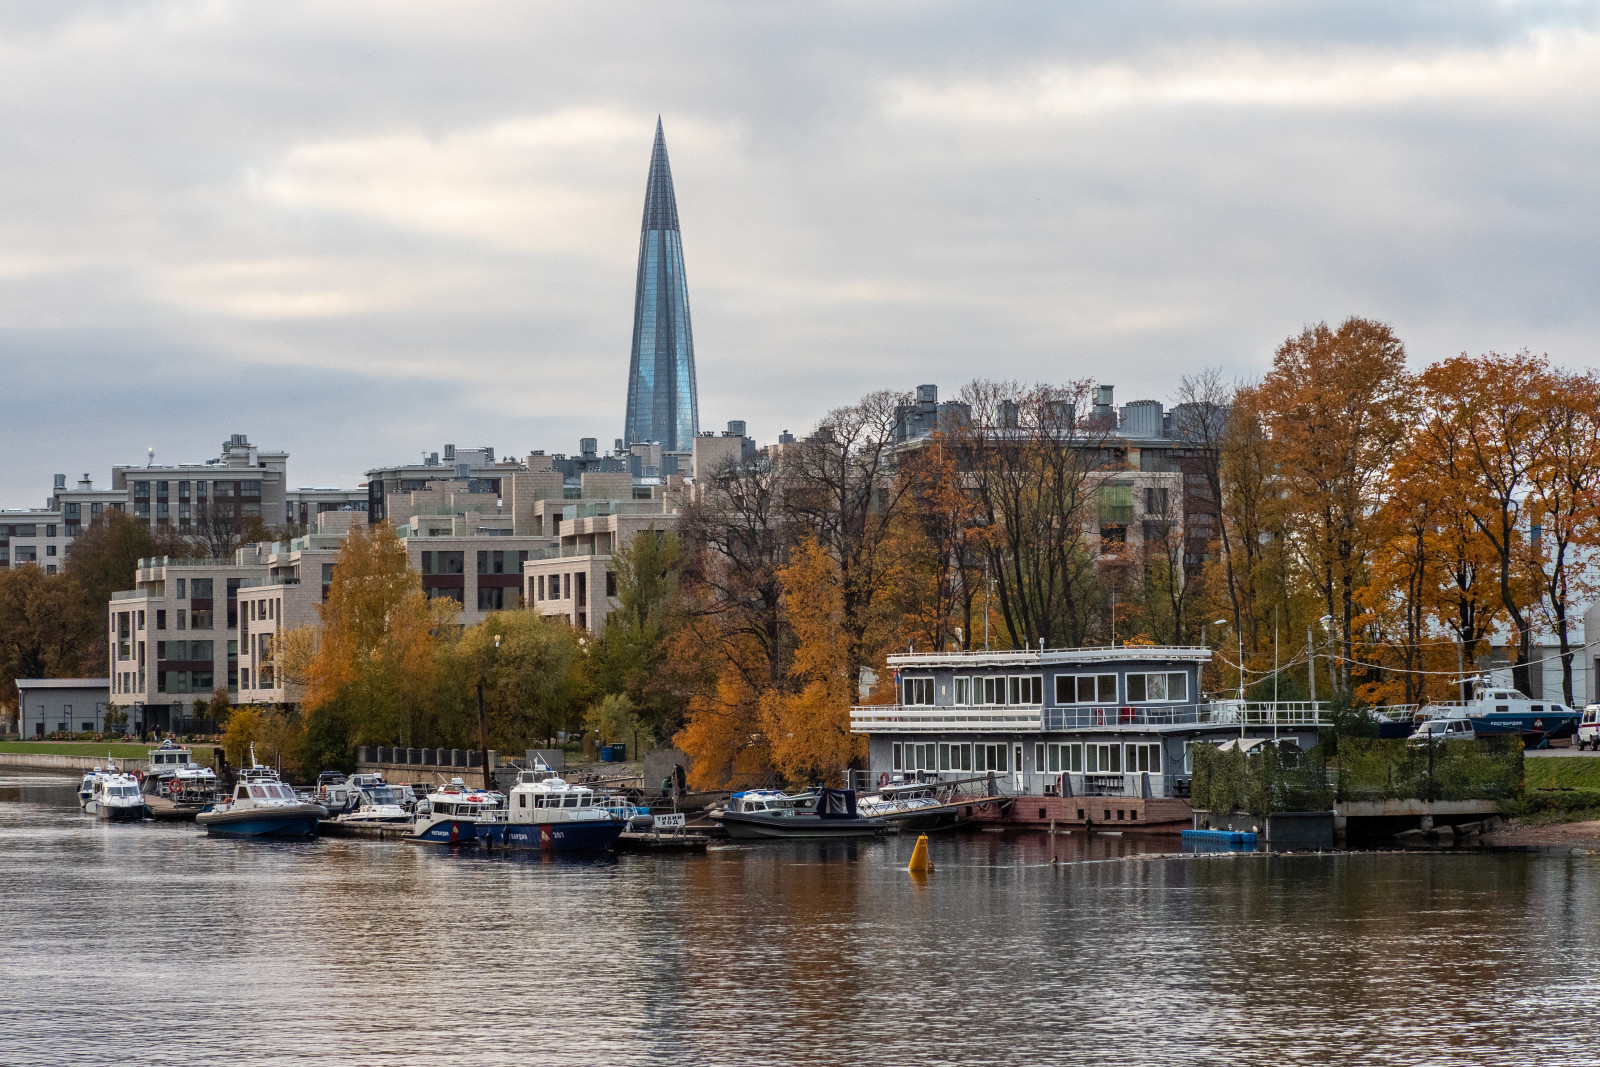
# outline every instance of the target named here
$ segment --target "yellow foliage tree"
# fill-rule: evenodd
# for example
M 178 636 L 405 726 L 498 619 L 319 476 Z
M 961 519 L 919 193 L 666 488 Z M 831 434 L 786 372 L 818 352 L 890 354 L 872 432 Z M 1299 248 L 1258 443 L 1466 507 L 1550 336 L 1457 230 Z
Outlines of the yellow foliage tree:
M 386 522 L 369 528 L 353 527 L 334 567 L 326 602 L 318 608 L 323 627 L 314 653 L 304 665 L 305 705 L 312 712 L 337 706 L 346 717 L 353 741 L 366 740 L 382 743 L 409 743 L 420 734 L 434 682 L 436 633 L 454 620 L 458 610 L 453 600 L 427 598 L 403 544 Z M 290 660 L 303 655 L 304 640 L 292 637 L 289 642 Z M 289 663 L 290 673 L 299 673 L 299 664 Z
M 843 598 L 839 570 L 831 555 L 816 541 L 808 538 L 794 551 L 791 563 L 780 572 L 785 588 L 785 605 L 796 642 L 792 672 L 799 691 L 771 690 L 761 696 L 760 709 L 774 767 L 794 784 L 819 781 L 837 784 L 848 761 L 865 753 L 865 739 L 850 734 L 849 712 L 855 690 L 843 633 Z

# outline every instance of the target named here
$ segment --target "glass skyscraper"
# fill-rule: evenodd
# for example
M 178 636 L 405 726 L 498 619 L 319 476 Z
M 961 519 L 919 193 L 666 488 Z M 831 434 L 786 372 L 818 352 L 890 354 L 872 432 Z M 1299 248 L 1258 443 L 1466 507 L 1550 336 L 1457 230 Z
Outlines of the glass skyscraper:
M 659 442 L 665 451 L 688 452 L 698 431 L 698 405 L 690 310 L 676 203 L 662 125 L 658 118 L 646 189 L 638 267 L 625 431 L 625 444 Z

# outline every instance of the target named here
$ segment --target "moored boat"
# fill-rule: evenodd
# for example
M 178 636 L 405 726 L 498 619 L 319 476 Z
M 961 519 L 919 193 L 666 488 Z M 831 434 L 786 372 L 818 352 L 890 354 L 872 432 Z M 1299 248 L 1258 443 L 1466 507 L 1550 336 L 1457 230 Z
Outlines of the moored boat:
M 314 834 L 318 823 L 328 812 L 322 805 L 303 800 L 269 768 L 254 765 L 241 771 L 234 793 L 196 815 L 196 821 L 212 834 L 232 836 L 265 837 L 308 837 Z
M 218 781 L 214 771 L 193 761 L 191 750 L 168 739 L 149 753 L 149 768 L 140 785 L 152 818 L 191 819 L 217 801 Z
M 821 788 L 809 793 L 790 795 L 774 790 L 753 790 L 734 793 L 727 808 L 709 813 L 734 839 L 814 839 L 871 837 L 883 834 L 889 826 L 885 819 L 864 817 L 857 809 L 855 792 L 849 790 Z
M 492 813 L 480 821 L 479 831 L 491 842 L 509 848 L 548 851 L 609 851 L 627 822 L 606 808 L 598 806 L 594 789 L 570 783 L 558 777 L 536 770 L 519 772 L 519 782 L 511 790 L 507 809 Z
M 479 839 L 479 820 L 502 808 L 501 795 L 467 787 L 458 776 L 447 785 L 430 794 L 417 804 L 411 833 L 404 838 L 407 842 L 455 845 L 471 843 Z M 486 838 L 493 830 L 486 830 Z
M 410 807 L 414 802 L 414 796 L 409 787 L 382 784 L 380 779 L 379 784 L 362 784 L 355 793 L 354 806 L 334 816 L 332 821 L 347 825 L 383 823 L 401 824 L 409 822 L 414 818 Z
M 1465 702 L 1436 703 L 1425 706 L 1416 714 L 1419 721 L 1464 719 L 1470 723 L 1475 736 L 1521 736 L 1527 748 L 1546 748 L 1550 741 L 1571 736 L 1577 729 L 1582 713 L 1559 702 L 1530 698 L 1514 688 L 1493 685 L 1486 679 L 1480 678 L 1473 681 L 1471 699 Z
M 138 780 L 132 774 L 114 773 L 103 773 L 93 780 L 90 798 L 84 806 L 84 812 L 104 819 L 119 820 L 135 820 L 144 818 L 147 813 L 145 801 L 141 794 Z

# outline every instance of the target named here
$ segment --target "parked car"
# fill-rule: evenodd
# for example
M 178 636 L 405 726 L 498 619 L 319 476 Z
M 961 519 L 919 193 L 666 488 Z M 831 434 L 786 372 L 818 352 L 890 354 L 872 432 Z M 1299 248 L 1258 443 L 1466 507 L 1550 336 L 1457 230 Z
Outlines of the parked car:
M 1590 748 L 1600 751 L 1600 704 L 1589 704 L 1584 707 L 1577 730 L 1576 742 L 1578 749 Z
M 1475 734 L 1472 724 L 1464 719 L 1429 719 L 1420 724 L 1409 740 L 1414 744 L 1423 744 L 1447 740 L 1474 740 Z

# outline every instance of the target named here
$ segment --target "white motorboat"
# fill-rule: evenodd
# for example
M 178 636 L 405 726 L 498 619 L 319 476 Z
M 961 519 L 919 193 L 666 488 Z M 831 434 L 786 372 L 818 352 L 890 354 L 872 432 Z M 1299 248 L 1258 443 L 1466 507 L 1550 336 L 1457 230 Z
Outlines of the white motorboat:
M 105 777 L 116 775 L 120 773 L 113 760 L 108 756 L 105 767 L 98 765 L 85 774 L 77 791 L 80 807 L 86 807 L 92 797 L 95 782 Z
M 341 824 L 406 823 L 414 819 L 411 807 L 415 801 L 414 795 L 408 786 L 383 784 L 380 777 L 378 784 L 364 784 L 355 790 L 354 806 L 333 817 L 332 821 Z
M 927 782 L 887 783 L 875 794 L 862 795 L 858 800 L 857 810 L 864 817 L 882 819 L 901 830 L 924 831 L 950 828 L 959 822 L 963 805 L 971 803 L 965 800 L 952 800 L 947 796 L 941 797 L 936 786 Z
M 135 820 L 144 818 L 147 813 L 145 800 L 140 791 L 140 783 L 132 774 L 106 773 L 98 776 L 92 784 L 90 800 L 83 806 L 86 813 L 105 819 L 124 820 Z

